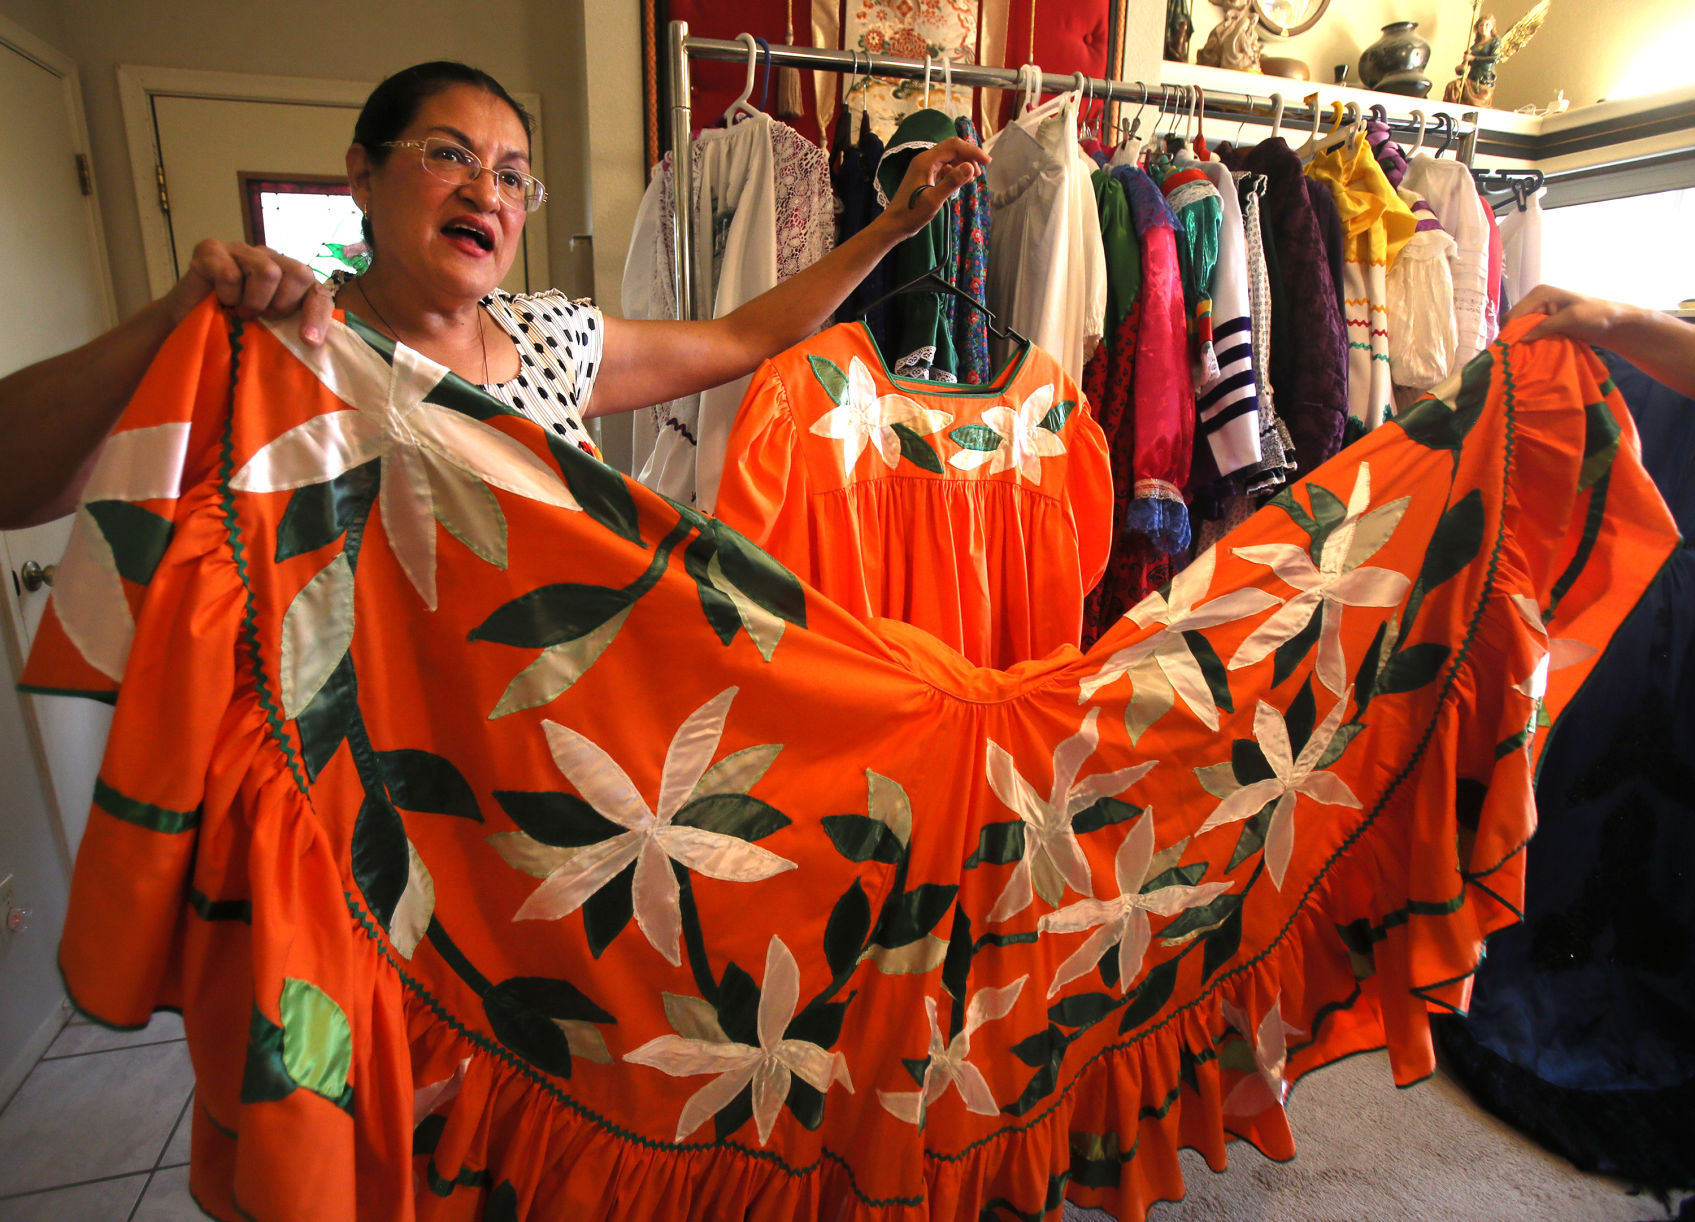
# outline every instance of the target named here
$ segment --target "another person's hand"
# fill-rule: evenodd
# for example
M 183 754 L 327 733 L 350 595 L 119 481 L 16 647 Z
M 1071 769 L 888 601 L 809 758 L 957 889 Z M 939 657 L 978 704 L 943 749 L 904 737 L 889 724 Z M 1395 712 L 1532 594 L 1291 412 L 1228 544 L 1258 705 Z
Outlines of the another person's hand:
M 207 239 L 197 244 L 187 271 L 164 298 L 173 326 L 187 316 L 209 293 L 215 293 L 220 303 L 245 318 L 263 317 L 275 319 L 302 312 L 302 339 L 310 345 L 322 344 L 334 307 L 333 296 L 306 265 L 265 247 Z
M 1632 307 L 1598 298 L 1589 297 L 1546 284 L 1534 288 L 1508 312 L 1505 322 L 1530 314 L 1546 314 L 1546 318 L 1527 333 L 1524 339 L 1533 340 L 1555 335 L 1563 335 L 1588 344 L 1605 346 L 1609 338 L 1634 311 Z
M 979 175 L 991 159 L 981 148 L 961 138 L 953 136 L 914 156 L 882 216 L 905 236 L 916 234 L 934 218 L 948 199 Z

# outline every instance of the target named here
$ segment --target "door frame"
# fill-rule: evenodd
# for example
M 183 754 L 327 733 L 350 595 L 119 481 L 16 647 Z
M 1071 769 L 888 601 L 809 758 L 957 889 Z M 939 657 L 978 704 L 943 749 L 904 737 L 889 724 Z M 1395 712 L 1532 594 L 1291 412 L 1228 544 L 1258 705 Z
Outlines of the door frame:
M 160 148 L 154 119 L 153 98 L 161 96 L 202 99 L 360 108 L 375 86 L 374 82 L 328 80 L 129 65 L 117 66 L 118 87 L 150 289 L 155 298 L 168 291 L 176 281 L 169 223 L 159 203 Z M 530 292 L 550 288 L 546 208 L 529 214 L 524 229 L 523 265 Z M 513 90 L 513 97 L 530 112 L 534 125 L 531 141 L 532 170 L 545 182 L 547 177 L 539 93 Z

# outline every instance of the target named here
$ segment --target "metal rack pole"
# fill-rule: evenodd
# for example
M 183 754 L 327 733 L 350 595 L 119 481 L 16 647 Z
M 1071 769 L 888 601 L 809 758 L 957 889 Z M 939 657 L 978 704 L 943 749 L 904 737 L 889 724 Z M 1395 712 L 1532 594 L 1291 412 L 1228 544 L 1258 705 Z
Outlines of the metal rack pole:
M 671 103 L 670 132 L 673 166 L 674 207 L 673 238 L 674 282 L 678 320 L 696 319 L 692 254 L 693 193 L 692 188 L 692 116 L 688 26 L 685 21 L 673 21 L 669 28 L 667 72 Z

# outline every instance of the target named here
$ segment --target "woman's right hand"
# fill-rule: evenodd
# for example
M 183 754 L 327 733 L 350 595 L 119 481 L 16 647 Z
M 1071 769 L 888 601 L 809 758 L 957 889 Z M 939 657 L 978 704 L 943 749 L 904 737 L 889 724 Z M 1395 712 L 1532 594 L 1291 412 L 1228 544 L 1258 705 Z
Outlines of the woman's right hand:
M 245 318 L 263 317 L 274 319 L 302 313 L 301 339 L 309 345 L 322 344 L 334 307 L 333 295 L 304 264 L 265 247 L 207 239 L 196 245 L 188 269 L 164 298 L 174 328 L 210 293 L 214 293 L 221 304 Z

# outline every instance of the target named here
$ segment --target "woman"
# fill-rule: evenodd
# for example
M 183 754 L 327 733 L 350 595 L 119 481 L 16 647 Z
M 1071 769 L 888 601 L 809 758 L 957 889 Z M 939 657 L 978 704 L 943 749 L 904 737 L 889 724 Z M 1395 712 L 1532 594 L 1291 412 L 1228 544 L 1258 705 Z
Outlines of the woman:
M 540 205 L 546 192 L 529 171 L 531 117 L 495 79 L 461 63 L 431 62 L 404 69 L 377 86 L 359 116 L 346 162 L 354 199 L 364 213 L 374 259 L 367 272 L 334 288 L 320 286 L 305 265 L 264 248 L 207 239 L 196 247 L 189 268 L 171 291 L 116 328 L 74 351 L 26 368 L 0 381 L 0 433 L 6 452 L 31 456 L 0 490 L 0 529 L 15 529 L 72 511 L 98 448 L 170 331 L 210 292 L 243 317 L 282 317 L 300 311 L 306 343 L 321 343 L 334 308 L 342 308 L 577 442 L 586 442 L 581 419 L 674 399 L 738 377 L 815 331 L 891 248 L 926 225 L 951 195 L 975 177 L 989 158 L 970 143 L 952 138 L 914 157 L 888 210 L 825 258 L 723 318 L 699 322 L 610 320 L 556 292 L 514 299 L 497 289 L 519 251 L 527 208 Z

